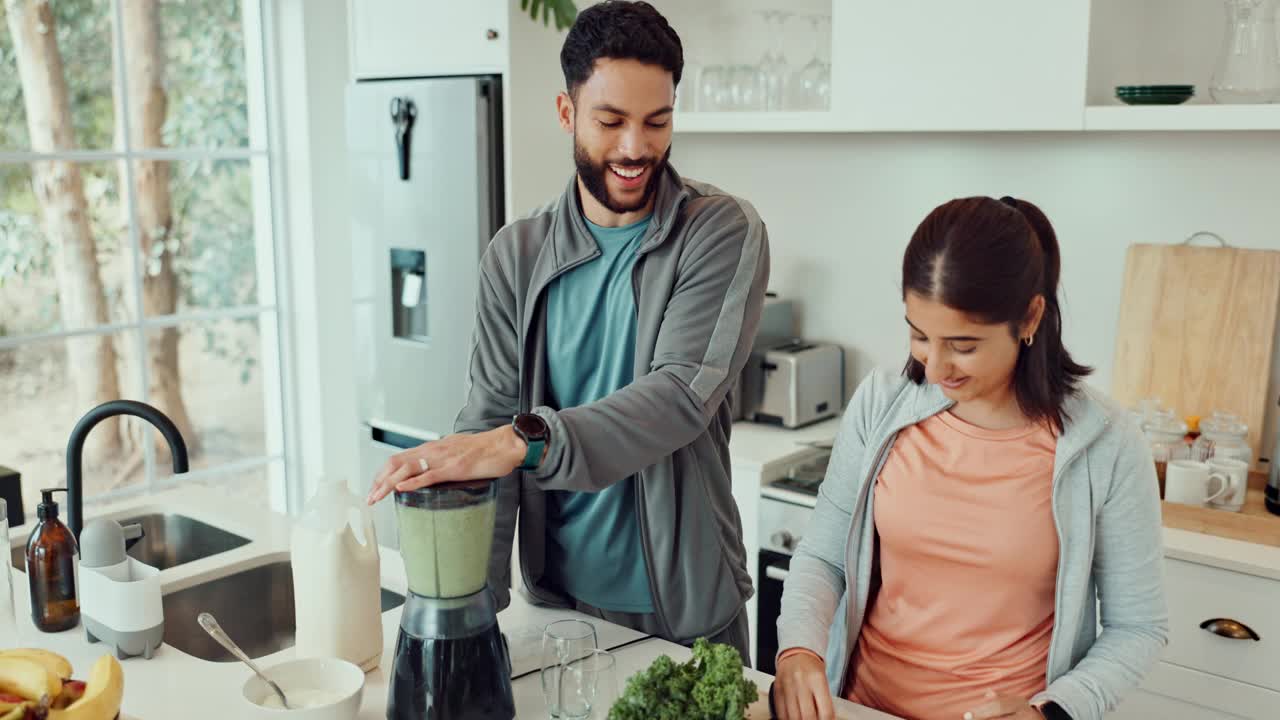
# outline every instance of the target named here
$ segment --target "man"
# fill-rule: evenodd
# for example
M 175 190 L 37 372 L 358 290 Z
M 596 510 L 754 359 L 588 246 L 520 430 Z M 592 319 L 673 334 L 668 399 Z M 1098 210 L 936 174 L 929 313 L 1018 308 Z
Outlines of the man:
M 458 434 L 397 454 L 376 477 L 371 503 L 393 491 L 476 478 L 500 478 L 499 517 L 489 581 L 503 607 L 509 602 L 510 553 L 519 509 L 521 566 L 527 591 L 536 602 L 563 606 L 687 645 L 700 637 L 731 644 L 748 660 L 749 643 L 744 601 L 752 595 L 739 517 L 731 492 L 728 440 L 731 426 L 729 391 L 745 363 L 757 329 L 768 277 L 769 260 L 765 228 L 752 206 L 711 186 L 683 179 L 669 165 L 673 103 L 683 64 L 680 39 L 664 18 L 647 3 L 610 1 L 583 9 L 567 36 L 560 56 L 567 87 L 556 99 L 560 125 L 574 137 L 575 175 L 558 201 L 498 231 L 483 260 L 468 399 L 454 426 Z

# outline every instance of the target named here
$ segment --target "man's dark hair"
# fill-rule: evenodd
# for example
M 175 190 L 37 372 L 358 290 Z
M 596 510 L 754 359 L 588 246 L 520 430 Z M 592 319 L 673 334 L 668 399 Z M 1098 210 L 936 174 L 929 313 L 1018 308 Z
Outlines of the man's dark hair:
M 662 67 L 673 74 L 673 85 L 678 86 L 683 68 L 683 51 L 679 36 L 664 17 L 649 3 L 641 1 L 609 0 L 582 9 L 568 32 L 559 57 L 570 97 L 576 98 L 577 89 L 592 75 L 595 62 L 600 58 L 630 59 Z

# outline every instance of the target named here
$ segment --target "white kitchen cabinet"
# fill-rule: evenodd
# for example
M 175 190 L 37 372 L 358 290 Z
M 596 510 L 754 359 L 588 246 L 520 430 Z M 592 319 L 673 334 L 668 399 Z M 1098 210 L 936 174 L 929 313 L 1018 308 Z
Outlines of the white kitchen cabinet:
M 1280 581 L 1169 558 L 1166 562 L 1166 580 L 1170 611 L 1170 643 L 1163 659 L 1174 664 L 1280 692 L 1280 625 L 1275 611 L 1280 607 Z M 1261 640 L 1225 638 L 1201 628 L 1202 623 L 1218 618 L 1225 618 L 1241 623 L 1255 631 Z
M 1226 714 L 1209 709 L 1197 704 L 1142 691 L 1138 691 L 1132 696 L 1118 709 L 1107 716 L 1108 720 L 1149 720 L 1156 717 L 1162 720 L 1241 720 L 1241 716 Z
M 1052 3 L 1028 3 L 1017 0 L 987 0 L 961 3 L 920 0 L 830 0 L 830 109 L 822 112 L 705 112 L 705 108 L 677 115 L 675 127 L 678 132 L 986 131 L 1082 130 L 1089 44 L 1090 0 L 1062 0 Z M 696 70 L 707 73 L 708 61 L 696 62 L 701 53 L 717 63 L 753 63 L 757 60 L 742 49 L 750 46 L 757 56 L 766 45 L 752 40 L 750 16 L 759 3 L 739 3 L 717 15 L 701 2 L 677 11 L 674 0 L 660 6 L 676 18 L 673 22 L 686 39 L 686 57 L 695 59 Z M 806 49 L 792 46 L 785 53 L 792 70 L 806 63 Z M 715 53 L 713 48 L 728 44 L 730 49 Z M 748 27 L 746 34 L 732 32 L 737 27 Z M 703 34 L 704 26 L 714 28 L 714 34 Z M 815 11 L 807 5 L 799 13 Z
M 1158 667 L 1118 709 L 1107 717 L 1111 720 L 1137 720 L 1156 717 L 1165 720 L 1209 720 L 1246 718 L 1252 720 L 1280 717 L 1280 628 L 1272 617 L 1280 603 L 1280 581 L 1172 558 L 1165 561 L 1170 623 L 1170 642 Z M 1227 617 L 1254 629 L 1261 641 L 1223 638 L 1200 627 L 1203 621 Z
M 349 0 L 351 58 L 354 77 L 360 79 L 497 73 L 505 71 L 508 63 L 507 32 L 510 0 Z
M 1058 0 L 1049 4 L 1019 0 L 984 0 L 980 2 L 932 2 L 924 0 L 836 0 L 835 16 L 847 19 L 837 25 L 833 59 L 833 84 L 838 85 L 838 96 L 846 98 L 850 123 L 858 130 L 911 131 L 957 131 L 1082 130 L 1087 58 L 1090 0 Z
M 1124 700 L 1118 709 L 1107 715 L 1108 720 L 1239 720 L 1259 720 L 1274 719 L 1280 711 L 1280 693 L 1221 677 L 1162 662 L 1145 681 L 1140 689 Z

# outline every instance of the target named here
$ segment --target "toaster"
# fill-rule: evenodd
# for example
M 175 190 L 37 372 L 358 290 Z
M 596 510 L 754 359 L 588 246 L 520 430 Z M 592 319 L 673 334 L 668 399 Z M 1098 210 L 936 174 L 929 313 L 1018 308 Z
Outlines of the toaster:
M 766 350 L 759 367 L 763 380 L 759 404 L 755 409 L 751 419 L 757 422 L 795 428 L 835 416 L 842 408 L 844 391 L 844 352 L 839 345 L 824 343 L 813 343 L 796 340 Z
M 772 292 L 766 294 L 759 326 L 748 360 L 743 370 L 738 376 L 730 396 L 731 411 L 733 420 L 750 420 L 760 406 L 763 381 L 760 368 L 764 360 L 764 353 L 769 349 L 795 340 L 797 334 L 792 301 L 779 298 Z

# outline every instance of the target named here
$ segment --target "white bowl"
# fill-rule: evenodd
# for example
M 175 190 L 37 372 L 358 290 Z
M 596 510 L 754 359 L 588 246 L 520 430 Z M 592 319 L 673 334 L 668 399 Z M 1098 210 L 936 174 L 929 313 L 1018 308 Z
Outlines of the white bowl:
M 285 661 L 263 669 L 264 674 L 278 685 L 288 698 L 295 691 L 323 691 L 334 696 L 333 702 L 319 706 L 287 710 L 265 707 L 261 704 L 274 694 L 273 690 L 256 675 L 251 673 L 243 688 L 244 703 L 247 707 L 244 717 L 260 720 L 354 720 L 358 715 L 366 674 L 356 665 L 337 658 L 305 658 Z

